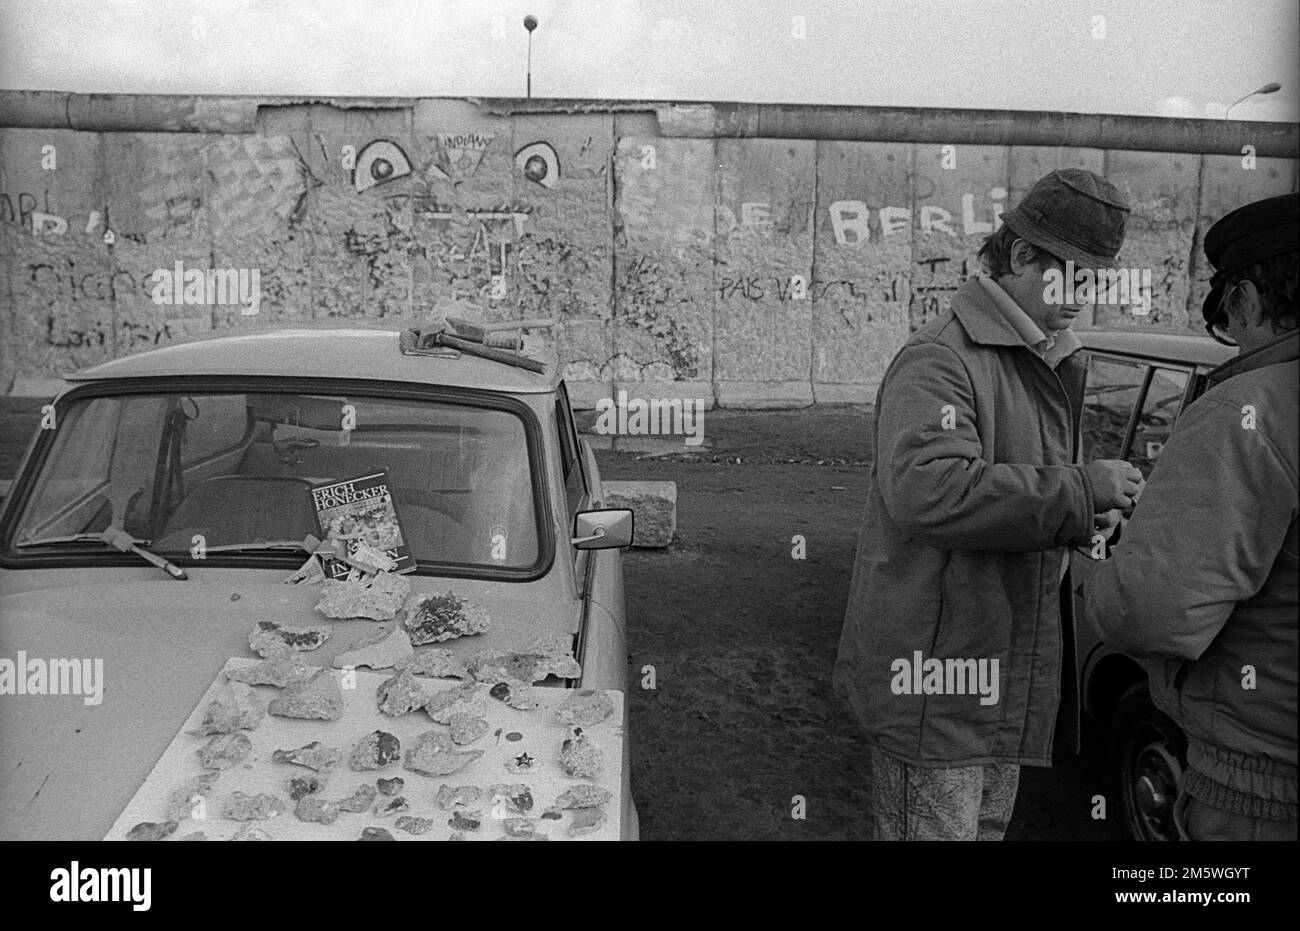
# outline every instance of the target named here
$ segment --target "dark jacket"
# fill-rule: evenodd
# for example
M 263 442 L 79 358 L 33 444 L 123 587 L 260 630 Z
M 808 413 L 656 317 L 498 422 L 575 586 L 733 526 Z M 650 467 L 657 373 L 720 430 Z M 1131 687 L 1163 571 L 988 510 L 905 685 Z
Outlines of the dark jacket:
M 1067 545 L 1086 542 L 1094 526 L 1093 492 L 1075 458 L 1085 365 L 1076 351 L 1054 370 L 1024 342 L 977 280 L 970 280 L 954 294 L 950 309 L 912 336 L 891 362 L 878 393 L 875 414 L 875 447 L 868 497 L 833 682 L 873 744 L 904 761 L 923 766 L 959 766 L 998 761 L 1049 765 L 1063 672 L 1063 637 L 1059 580 Z M 923 660 L 998 660 L 998 703 L 984 704 L 973 694 L 903 694 L 896 660 L 913 660 L 919 650 Z
M 1183 412 L 1161 453 L 1119 545 L 1083 587 L 1086 616 L 1102 638 L 1118 650 L 1147 660 L 1152 701 L 1181 726 L 1188 738 L 1188 793 L 1221 808 L 1259 817 L 1294 821 L 1297 801 L 1297 488 L 1300 374 L 1300 334 L 1293 331 L 1220 367 L 1208 377 L 1212 387 Z

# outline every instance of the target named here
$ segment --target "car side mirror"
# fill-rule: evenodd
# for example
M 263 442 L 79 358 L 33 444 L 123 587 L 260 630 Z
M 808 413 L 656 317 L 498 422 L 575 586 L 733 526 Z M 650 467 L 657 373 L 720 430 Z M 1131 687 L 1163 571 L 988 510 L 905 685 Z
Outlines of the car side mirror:
M 633 510 L 628 509 L 601 509 L 577 512 L 574 517 L 572 545 L 581 550 L 622 548 L 630 546 L 633 538 L 634 518 Z

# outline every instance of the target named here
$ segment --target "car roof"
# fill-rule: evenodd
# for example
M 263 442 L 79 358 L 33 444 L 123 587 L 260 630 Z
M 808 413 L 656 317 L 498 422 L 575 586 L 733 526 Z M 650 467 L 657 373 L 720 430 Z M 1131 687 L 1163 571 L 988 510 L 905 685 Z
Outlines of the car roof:
M 1212 367 L 1218 366 L 1236 355 L 1235 347 L 1224 346 L 1207 337 L 1203 337 L 1187 331 L 1144 328 L 1075 330 L 1086 350 L 1138 357 L 1149 360 Z
M 364 322 L 310 321 L 295 324 L 241 327 L 117 359 L 65 376 L 70 382 L 166 376 L 228 376 L 317 377 L 393 381 L 510 393 L 542 393 L 554 391 L 559 381 L 558 359 L 554 351 L 530 352 L 529 356 L 547 367 L 541 375 L 515 366 L 462 353 L 456 359 L 402 355 L 397 347 L 402 325 L 389 322 L 379 325 Z

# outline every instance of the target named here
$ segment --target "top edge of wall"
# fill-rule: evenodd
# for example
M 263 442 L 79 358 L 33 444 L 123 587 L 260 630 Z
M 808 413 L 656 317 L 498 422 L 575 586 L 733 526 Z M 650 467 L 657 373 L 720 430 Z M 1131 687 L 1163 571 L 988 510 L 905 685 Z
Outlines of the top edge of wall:
M 501 116 L 538 114 L 653 113 L 661 135 L 669 137 L 815 139 L 857 141 L 1074 147 L 1240 155 L 1250 145 L 1257 156 L 1295 158 L 1300 154 L 1300 126 L 1293 123 L 1236 121 L 1034 111 L 903 108 L 857 106 L 669 101 L 623 101 L 542 98 L 384 97 L 312 97 L 92 94 L 43 91 L 0 91 L 0 127 L 62 129 L 96 132 L 256 133 L 261 108 L 321 105 L 342 109 L 402 110 L 426 100 L 457 100 L 473 104 L 486 114 Z

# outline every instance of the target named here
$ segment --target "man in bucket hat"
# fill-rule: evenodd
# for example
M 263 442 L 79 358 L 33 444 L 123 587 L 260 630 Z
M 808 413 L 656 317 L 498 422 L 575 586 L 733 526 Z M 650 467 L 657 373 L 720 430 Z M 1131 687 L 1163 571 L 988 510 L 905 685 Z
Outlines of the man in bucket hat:
M 1143 497 L 1114 552 L 1083 587 L 1086 617 L 1103 639 L 1120 650 L 1146 660 L 1151 701 L 1181 727 L 1187 738 L 1187 768 L 1172 814 L 1181 836 L 1195 840 L 1297 840 L 1297 545 L 1298 395 L 1300 391 L 1300 331 L 1297 327 L 1299 193 L 1249 203 L 1223 217 L 1207 232 L 1204 252 L 1216 270 L 1202 312 L 1211 336 L 1241 348 L 1238 356 L 1208 375 L 1208 390 L 1183 412 L 1161 453 Z
M 1077 463 L 1084 368 L 1070 324 L 1084 308 L 1050 301 L 1048 279 L 1071 261 L 1081 271 L 1113 266 L 1123 240 L 1128 204 L 1116 187 L 1092 172 L 1065 168 L 1041 178 L 987 240 L 980 253 L 988 275 L 965 282 L 953 295 L 950 307 L 912 336 L 891 362 L 876 398 L 874 454 L 866 509 L 833 682 L 867 735 L 872 751 L 872 803 L 876 839 L 1001 839 L 1011 818 L 1021 765 L 1049 765 L 1063 676 L 1073 689 L 1073 675 L 1064 669 L 1063 586 L 1069 545 L 1087 542 L 1114 509 L 1129 509 L 1141 488 L 1141 474 L 1126 462 Z

